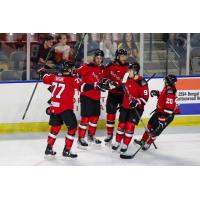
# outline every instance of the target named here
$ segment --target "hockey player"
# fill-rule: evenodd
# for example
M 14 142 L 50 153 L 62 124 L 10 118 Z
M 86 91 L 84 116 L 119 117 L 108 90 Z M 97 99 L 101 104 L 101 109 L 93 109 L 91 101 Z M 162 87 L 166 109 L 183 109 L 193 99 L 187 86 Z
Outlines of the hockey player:
M 115 60 L 112 62 L 106 67 L 104 71 L 104 75 L 105 81 L 110 81 L 111 79 L 111 84 L 113 84 L 114 88 L 115 89 L 109 90 L 107 99 L 106 104 L 107 121 L 106 125 L 107 131 L 107 136 L 104 141 L 107 143 L 112 141 L 113 135 L 114 127 L 116 115 L 118 109 L 121 105 L 123 100 L 123 97 L 124 93 L 121 84 L 122 86 L 122 82 L 121 80 L 123 79 L 124 75 L 128 70 L 127 55 L 127 51 L 123 49 L 118 49 L 115 54 Z
M 165 85 L 162 91 L 160 92 L 156 90 L 152 90 L 150 94 L 152 98 L 154 96 L 158 97 L 158 100 L 156 109 L 150 119 L 147 126 L 149 131 L 145 131 L 141 140 L 136 140 L 135 138 L 134 142 L 144 147 L 141 149 L 145 150 L 149 149 L 149 148 L 153 142 L 162 132 L 173 120 L 174 118 L 174 114 L 178 114 L 180 111 L 175 101 L 176 99 L 176 86 L 177 79 L 175 75 L 169 74 L 165 78 L 164 77 Z
M 100 89 L 100 84 L 98 83 L 87 84 L 83 82 L 77 77 L 73 76 L 72 69 L 72 65 L 68 62 L 64 62 L 62 66 L 58 75 L 52 74 L 43 74 L 43 83 L 51 85 L 51 102 L 49 111 L 50 113 L 50 118 L 49 125 L 51 126 L 50 131 L 47 142 L 48 142 L 45 153 L 46 156 L 53 156 L 57 153 L 53 149 L 54 143 L 63 123 L 68 127 L 68 132 L 65 139 L 65 146 L 62 155 L 65 157 L 69 157 L 74 158 L 78 155 L 73 153 L 72 154 L 71 149 L 77 128 L 77 122 L 76 117 L 73 111 L 74 99 L 74 95 L 75 89 L 82 91 L 95 90 L 95 91 Z
M 116 134 L 116 141 L 113 145 L 111 149 L 116 150 L 120 147 L 120 145 L 122 141 L 122 145 L 120 150 L 122 154 L 123 153 L 127 151 L 128 146 L 131 141 L 132 137 L 134 133 L 135 126 L 138 124 L 141 117 L 143 113 L 145 104 L 148 101 L 149 95 L 148 83 L 147 82 L 143 77 L 139 75 L 140 67 L 139 63 L 134 63 L 129 65 L 129 76 L 123 88 L 127 91 L 124 95 L 121 111 L 120 112 L 118 128 Z
M 87 130 L 88 128 L 88 133 L 87 137 L 88 141 L 96 144 L 100 144 L 101 142 L 100 140 L 95 137 L 96 132 L 97 124 L 100 114 L 100 100 L 101 92 L 98 90 L 92 90 L 86 92 L 82 91 L 80 95 L 81 111 L 81 120 L 79 125 L 78 134 L 79 137 L 78 140 L 79 147 L 84 147 L 84 148 L 88 146 L 88 144 L 84 138 Z M 103 77 L 103 68 L 102 64 L 104 56 L 104 52 L 101 50 L 97 50 L 94 54 L 93 60 L 94 61 L 88 64 L 83 64 L 79 69 L 78 67 L 77 72 L 85 83 L 101 82 Z

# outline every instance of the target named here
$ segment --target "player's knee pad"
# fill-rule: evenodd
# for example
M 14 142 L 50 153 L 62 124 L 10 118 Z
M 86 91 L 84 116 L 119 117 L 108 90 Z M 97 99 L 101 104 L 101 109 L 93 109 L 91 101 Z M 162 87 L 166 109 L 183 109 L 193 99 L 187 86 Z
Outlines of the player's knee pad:
M 88 124 L 89 120 L 89 117 L 81 117 L 81 123 L 84 124 Z
M 74 136 L 76 134 L 77 128 L 78 127 L 76 127 L 72 129 L 68 129 L 68 134 Z
M 97 116 L 93 116 L 89 118 L 89 122 L 96 123 L 98 122 L 99 117 Z
M 135 126 L 136 125 L 132 122 L 127 122 L 126 124 L 126 128 L 125 128 L 127 132 L 134 132 Z
M 86 130 L 89 122 L 89 117 L 82 117 L 79 125 L 79 128 Z
M 116 114 L 108 114 L 107 112 L 107 121 L 114 122 L 116 117 Z
M 124 129 L 125 131 L 126 123 L 122 122 L 119 122 L 118 127 L 120 129 Z
M 52 133 L 56 134 L 56 136 L 59 132 L 61 128 L 61 126 L 51 126 L 50 131 Z
M 91 127 L 96 128 L 97 126 L 97 124 L 99 117 L 95 116 L 91 117 L 89 119 L 89 127 Z

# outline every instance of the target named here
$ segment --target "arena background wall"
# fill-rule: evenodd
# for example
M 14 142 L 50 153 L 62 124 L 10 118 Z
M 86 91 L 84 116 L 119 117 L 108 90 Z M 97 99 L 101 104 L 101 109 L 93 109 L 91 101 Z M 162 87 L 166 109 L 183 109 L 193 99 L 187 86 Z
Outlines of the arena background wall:
M 21 82 L 1 82 L 0 85 L 1 96 L 0 99 L 0 133 L 25 132 L 49 131 L 48 121 L 49 117 L 45 112 L 45 111 L 48 106 L 47 102 L 50 98 L 50 94 L 47 89 L 48 85 L 44 85 L 41 81 L 39 84 L 28 111 L 25 120 L 22 120 L 22 117 L 25 110 L 30 97 L 35 86 L 36 82 L 32 81 L 25 81 Z M 177 96 L 178 94 L 177 102 L 180 106 L 181 110 L 181 115 L 177 115 L 177 116 L 171 126 L 187 126 L 200 125 L 200 77 L 178 77 L 178 81 L 177 86 L 178 91 Z M 105 128 L 105 106 L 106 102 L 107 93 L 102 93 L 101 104 L 101 114 L 99 123 L 97 128 Z M 155 108 L 157 99 L 150 97 L 144 111 L 143 117 L 146 123 L 150 115 L 150 114 Z M 163 87 L 163 78 L 157 78 L 153 79 L 149 81 L 149 86 L 150 90 L 154 89 L 161 90 Z M 77 91 L 74 98 L 75 104 L 74 108 L 78 121 L 80 118 L 80 111 L 78 93 Z M 141 124 L 138 125 L 141 127 Z

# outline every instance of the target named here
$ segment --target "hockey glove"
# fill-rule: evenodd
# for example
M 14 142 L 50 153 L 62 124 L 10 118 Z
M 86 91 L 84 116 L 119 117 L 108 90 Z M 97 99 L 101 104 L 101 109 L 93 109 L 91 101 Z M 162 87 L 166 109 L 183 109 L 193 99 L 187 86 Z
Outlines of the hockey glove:
M 163 114 L 159 116 L 158 119 L 159 126 L 163 129 L 164 129 L 168 121 L 168 119 L 172 116 L 168 114 Z
M 101 91 L 104 92 L 108 89 L 107 88 L 106 84 L 100 82 L 96 84 L 96 88 Z
M 44 68 L 46 67 L 43 67 L 39 69 L 38 68 L 37 72 L 39 75 L 40 79 L 44 78 L 43 77 L 47 72 L 48 71 Z
M 113 81 L 109 79 L 105 78 L 103 78 L 102 81 L 103 85 L 104 83 L 106 87 L 106 90 L 111 90 L 116 88 L 117 86 L 117 84 Z
M 153 97 L 155 97 L 153 96 L 159 97 L 159 91 L 157 90 L 151 90 L 150 94 L 152 98 Z
M 131 101 L 129 104 L 131 108 L 135 109 L 139 104 L 138 100 L 134 99 L 136 100 Z

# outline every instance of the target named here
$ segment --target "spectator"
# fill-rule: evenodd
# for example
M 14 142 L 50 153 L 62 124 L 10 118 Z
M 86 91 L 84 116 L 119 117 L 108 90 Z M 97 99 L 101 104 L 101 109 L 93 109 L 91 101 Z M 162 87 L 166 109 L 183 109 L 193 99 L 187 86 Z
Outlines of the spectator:
M 117 51 L 117 46 L 116 42 L 113 41 L 112 34 L 110 33 L 105 33 L 104 35 L 103 33 L 103 38 L 101 42 L 100 43 L 99 47 L 102 51 L 103 50 L 105 56 L 104 57 L 104 64 L 106 64 L 110 62 L 110 61 L 114 59 L 115 53 L 116 49 Z
M 178 61 L 179 73 L 180 76 L 182 74 L 182 70 L 186 65 L 186 47 L 187 41 L 186 43 L 187 38 L 187 34 L 183 33 L 168 33 L 170 34 L 165 33 L 164 35 L 163 33 L 163 41 L 165 41 L 167 45 L 168 50 L 173 53 L 176 57 L 173 59 Z
M 128 58 L 127 61 L 130 62 L 135 62 L 138 56 L 138 49 L 135 42 L 134 35 L 131 33 L 124 33 L 123 36 L 122 41 L 123 42 L 118 45 L 118 49 L 126 49 L 128 54 L 128 56 L 127 54 Z
M 200 34 L 198 33 L 194 33 L 192 34 L 191 35 L 191 46 L 192 48 L 196 48 L 196 47 L 200 48 Z
M 68 61 L 70 60 L 70 54 L 71 50 L 69 45 L 67 45 L 67 38 L 66 34 L 59 34 L 57 38 L 58 43 L 57 44 L 55 48 L 55 59 L 57 63 L 61 61 L 61 60 Z
M 95 37 L 94 38 L 95 34 L 87 34 L 88 36 L 87 54 L 87 63 L 92 62 L 93 58 L 93 55 L 95 51 L 99 49 L 99 45 L 98 42 L 95 41 L 96 38 Z M 76 60 L 75 66 L 78 67 L 84 62 L 84 41 L 82 41 L 83 34 L 81 37 L 79 34 L 80 37 L 78 42 L 76 43 L 74 48 Z M 79 43 L 82 42 L 81 44 Z
M 37 61 L 38 65 L 42 65 L 47 64 L 49 68 L 53 68 L 54 66 L 54 58 L 52 50 L 54 38 L 51 36 L 46 36 L 43 43 L 41 44 L 39 48 Z
M 89 63 L 93 61 L 93 58 L 94 52 L 98 50 L 99 48 L 99 44 L 98 44 L 96 36 L 97 36 L 96 34 L 92 33 L 90 34 L 88 34 L 88 38 L 87 53 L 87 62 Z
M 75 65 L 76 67 L 80 67 L 81 65 L 84 61 L 84 41 L 82 41 L 83 35 L 85 34 L 77 34 L 77 41 L 74 47 L 74 51 L 75 57 L 76 60 L 74 61 L 76 62 Z

